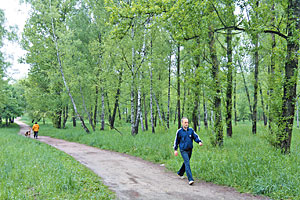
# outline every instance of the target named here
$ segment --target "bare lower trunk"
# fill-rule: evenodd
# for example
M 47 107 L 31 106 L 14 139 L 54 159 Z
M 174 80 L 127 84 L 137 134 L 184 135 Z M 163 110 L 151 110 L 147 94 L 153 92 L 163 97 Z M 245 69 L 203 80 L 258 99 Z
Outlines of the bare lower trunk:
M 104 94 L 104 90 L 102 87 L 101 92 L 101 102 L 102 106 L 101 121 L 101 126 L 100 130 L 104 130 L 105 124 L 105 103 Z
M 67 120 L 68 118 L 68 106 L 67 104 L 63 111 L 63 118 L 64 116 L 63 123 L 63 129 L 65 129 Z
M 93 118 L 94 122 L 94 127 L 96 127 L 97 123 L 97 119 L 98 105 L 98 93 L 99 95 L 98 85 L 96 85 L 96 86 L 95 90 L 96 88 L 95 95 L 95 100 L 94 115 L 94 120 Z
M 201 129 L 201 113 L 200 102 L 199 100 L 198 111 L 198 131 L 202 130 Z M 199 97 L 199 99 L 200 99 L 200 98 Z
M 140 96 L 139 99 L 140 109 L 139 107 L 140 111 L 139 115 L 140 117 L 141 127 L 142 131 L 145 131 L 143 121 L 142 106 L 141 101 L 141 92 L 139 89 L 138 93 L 140 93 L 138 95 Z
M 159 106 L 159 103 L 157 99 L 156 98 L 155 94 L 153 92 L 153 96 L 156 103 L 158 115 L 159 115 L 159 118 L 161 122 L 162 126 L 164 126 L 163 120 L 161 114 Z
M 137 109 L 135 123 L 135 134 L 139 134 L 138 133 L 139 122 L 141 122 L 142 125 L 142 121 L 140 121 L 141 113 L 141 95 L 140 88 L 138 88 L 137 97 Z
M 148 129 L 148 120 L 147 116 L 148 112 L 147 114 L 146 100 L 145 95 L 146 97 L 145 93 L 143 96 L 144 106 L 144 111 L 145 115 L 144 113 L 145 119 L 145 126 L 146 132 Z
M 263 115 L 264 126 L 267 126 L 267 118 L 265 112 L 265 108 L 263 94 L 261 84 L 259 84 L 261 100 L 262 107 Z
M 212 130 L 214 127 L 214 112 L 215 111 L 211 110 L 210 121 L 212 123 L 210 123 Z
M 112 116 L 110 122 L 110 127 L 113 128 L 114 126 L 115 118 L 116 114 L 119 104 L 119 99 L 122 80 L 122 70 L 119 75 L 118 87 L 116 93 L 115 98 L 115 102 L 113 111 Z
M 194 102 L 194 108 L 192 112 L 192 116 L 193 126 L 194 130 L 197 131 L 198 119 L 197 120 L 198 105 L 199 105 L 198 100 L 198 96 L 196 96 L 196 98 Z
M 250 97 L 248 89 L 244 75 L 242 66 L 241 65 L 240 60 L 238 60 L 238 62 L 241 72 L 243 80 L 246 93 L 248 101 L 250 113 L 253 113 L 251 103 Z
M 79 79 L 80 91 L 81 95 L 84 109 L 86 114 L 87 114 L 89 121 L 89 122 L 92 127 L 93 131 L 95 131 L 95 128 L 93 124 L 93 121 L 90 114 L 87 109 L 84 96 L 83 94 L 81 84 Z
M 72 118 L 73 126 L 74 127 L 76 127 L 76 120 L 75 111 L 73 110 Z
M 203 90 L 203 106 L 204 114 L 203 112 L 204 116 L 203 115 L 204 119 L 204 125 L 207 130 L 208 126 L 208 114 L 206 104 L 205 98 L 205 94 Z
M 297 128 L 299 128 L 299 109 L 298 104 L 299 100 L 297 97 L 296 106 L 296 113 L 297 111 L 296 115 L 297 119 L 296 118 L 297 122 Z

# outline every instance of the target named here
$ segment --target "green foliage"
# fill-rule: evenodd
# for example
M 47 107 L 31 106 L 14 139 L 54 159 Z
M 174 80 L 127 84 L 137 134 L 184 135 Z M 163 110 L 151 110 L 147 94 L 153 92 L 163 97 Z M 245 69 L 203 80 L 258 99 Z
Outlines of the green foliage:
M 9 128 L 1 128 L 0 137 L 0 199 L 113 199 L 114 197 L 113 193 L 104 186 L 99 178 L 88 169 L 69 156 L 45 144 L 39 142 L 16 134 L 19 130 L 17 126 L 15 125 Z
M 191 164 L 193 174 L 195 178 L 222 185 L 225 185 L 237 188 L 241 192 L 251 193 L 261 195 L 265 195 L 273 199 L 295 199 L 299 198 L 299 193 L 300 177 L 298 164 L 300 161 L 299 152 L 300 130 L 296 129 L 292 146 L 292 153 L 288 156 L 282 155 L 280 152 L 268 144 L 266 137 L 269 133 L 265 128 L 260 125 L 256 136 L 251 134 L 250 127 L 250 123 L 246 122 L 234 127 L 234 133 L 233 138 L 224 138 L 225 142 L 223 148 L 215 147 L 209 142 L 212 134 L 210 130 L 201 130 L 198 134 L 203 141 L 204 146 L 200 147 L 195 143 Z M 176 127 L 173 125 L 170 130 L 157 130 L 154 135 L 148 131 L 139 134 L 133 137 L 130 133 L 130 126 L 125 124 L 118 129 L 124 133 L 122 137 L 118 132 L 113 130 L 97 131 L 91 134 L 86 134 L 79 128 L 72 128 L 70 123 L 67 129 L 63 130 L 57 130 L 47 124 L 42 126 L 41 134 L 76 142 L 83 143 L 88 145 L 120 152 L 140 157 L 144 159 L 166 165 L 166 167 L 176 173 L 182 162 L 181 157 L 174 157 L 172 145 L 175 137 Z

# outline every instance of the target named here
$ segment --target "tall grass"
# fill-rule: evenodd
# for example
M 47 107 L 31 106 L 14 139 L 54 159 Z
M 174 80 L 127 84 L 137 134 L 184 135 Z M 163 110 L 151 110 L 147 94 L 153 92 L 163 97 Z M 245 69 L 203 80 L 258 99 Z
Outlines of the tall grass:
M 258 132 L 255 136 L 251 134 L 251 123 L 242 123 L 234 127 L 233 138 L 224 137 L 224 148 L 213 147 L 210 141 L 211 135 L 211 131 L 201 130 L 198 134 L 205 144 L 201 147 L 194 143 L 194 149 L 191 164 L 194 178 L 195 178 L 222 185 L 235 187 L 238 191 L 261 195 L 265 195 L 273 199 L 300 199 L 300 152 L 299 148 L 300 138 L 300 133 L 299 129 L 294 129 L 292 146 L 290 155 L 283 155 L 277 150 L 270 145 L 266 139 L 267 131 L 261 124 L 258 128 Z M 122 137 L 118 132 L 113 130 L 97 131 L 87 135 L 80 127 L 73 128 L 70 123 L 66 129 L 56 130 L 48 123 L 41 126 L 40 134 L 82 143 L 104 149 L 108 149 L 137 156 L 147 160 L 165 164 L 167 168 L 175 172 L 179 169 L 182 159 L 180 156 L 174 158 L 172 147 L 176 130 L 175 126 L 168 130 L 162 128 L 156 129 L 157 133 L 153 134 L 147 131 L 141 132 L 134 137 L 130 135 L 130 126 L 124 123 L 120 129 L 124 133 Z
M 53 148 L 47 145 L 34 140 L 16 134 L 19 130 L 18 125 L 12 125 L 10 128 L 0 128 L 0 199 L 110 199 L 114 198 L 113 193 L 107 189 L 107 187 L 102 184 L 100 179 L 88 169 L 83 166 L 68 155 Z

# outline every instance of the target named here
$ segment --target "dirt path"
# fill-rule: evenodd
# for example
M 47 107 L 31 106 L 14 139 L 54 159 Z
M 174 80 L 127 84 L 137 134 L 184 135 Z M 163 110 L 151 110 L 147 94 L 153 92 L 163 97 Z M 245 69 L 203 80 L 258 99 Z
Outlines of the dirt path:
M 231 188 L 216 185 L 196 180 L 194 186 L 189 186 L 186 179 L 182 180 L 174 173 L 168 171 L 163 167 L 157 164 L 154 164 L 135 157 L 124 154 L 103 150 L 85 145 L 44 136 L 39 136 L 38 140 L 48 144 L 60 150 L 65 152 L 73 157 L 81 163 L 89 168 L 102 178 L 104 184 L 108 186 L 112 191 L 116 192 L 117 198 L 122 200 L 143 199 L 147 200 L 154 199 L 162 200 L 166 199 L 203 200 L 215 200 L 224 199 L 228 200 L 255 199 L 268 199 L 263 197 L 257 197 L 247 194 L 241 194 Z M 15 121 L 20 127 L 20 134 L 24 134 L 26 130 L 30 127 L 17 119 Z

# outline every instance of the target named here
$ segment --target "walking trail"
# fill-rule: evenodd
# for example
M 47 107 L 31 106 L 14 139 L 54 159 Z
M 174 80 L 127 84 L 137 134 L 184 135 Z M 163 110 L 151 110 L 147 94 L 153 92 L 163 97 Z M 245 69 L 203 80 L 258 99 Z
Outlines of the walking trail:
M 191 200 L 218 200 L 222 199 L 226 200 L 259 199 L 268 199 L 265 197 L 254 196 L 249 194 L 242 194 L 231 188 L 217 185 L 196 180 L 193 186 L 189 186 L 186 178 L 182 180 L 176 175 L 178 174 L 166 170 L 165 167 L 143 160 L 139 158 L 120 153 L 104 150 L 103 150 L 85 145 L 44 136 L 39 136 L 38 140 L 54 147 L 70 155 L 78 161 L 90 169 L 95 173 L 102 178 L 104 184 L 116 193 L 117 199 L 126 200 L 140 199 L 147 200 L 160 200 L 169 199 L 174 200 L 178 199 Z M 30 127 L 17 119 L 14 121 L 20 126 L 20 130 L 19 134 L 23 135 Z

